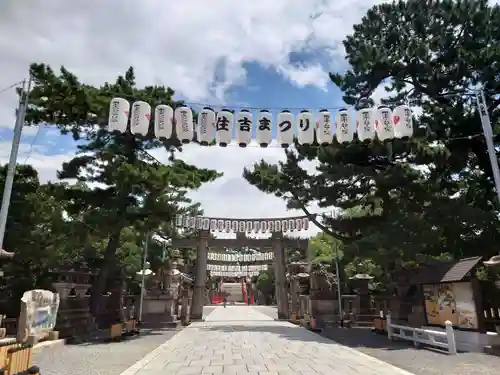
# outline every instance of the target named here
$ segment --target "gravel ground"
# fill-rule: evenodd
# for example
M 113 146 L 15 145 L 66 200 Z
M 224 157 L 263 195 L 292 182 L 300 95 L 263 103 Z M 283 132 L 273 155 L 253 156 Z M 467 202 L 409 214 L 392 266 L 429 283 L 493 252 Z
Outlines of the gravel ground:
M 390 341 L 384 336 L 371 333 L 370 329 L 358 328 L 345 329 L 339 328 L 329 328 L 323 335 L 341 344 L 352 348 L 417 375 L 491 375 L 500 373 L 500 357 L 477 353 L 460 353 L 456 356 L 452 356 L 428 349 L 423 348 L 419 349 L 413 347 L 411 343 L 400 341 Z M 253 306 L 259 311 L 275 319 L 277 315 L 276 307 L 268 306 Z
M 33 364 L 39 366 L 43 375 L 116 375 L 120 374 L 139 360 L 179 332 L 179 330 L 153 329 L 143 329 L 139 336 L 128 338 L 120 342 L 106 343 L 91 343 L 75 345 L 58 345 L 51 347 L 46 347 L 33 352 Z M 215 307 L 207 307 L 203 309 L 206 317 Z
M 450 355 L 424 348 L 418 349 L 413 347 L 412 343 L 401 341 L 390 341 L 384 336 L 371 333 L 369 329 L 359 328 L 344 329 L 340 328 L 329 328 L 322 334 L 338 343 L 352 348 L 417 375 L 491 375 L 500 373 L 500 358 L 480 353 L 460 353 L 456 356 Z

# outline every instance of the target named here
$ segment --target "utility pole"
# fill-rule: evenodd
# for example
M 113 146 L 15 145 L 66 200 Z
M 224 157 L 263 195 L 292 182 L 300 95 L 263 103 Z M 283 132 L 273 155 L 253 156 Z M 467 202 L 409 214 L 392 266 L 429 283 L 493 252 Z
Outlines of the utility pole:
M 143 305 L 144 299 L 145 287 L 145 283 L 146 269 L 147 263 L 148 249 L 149 239 L 150 235 L 148 230 L 146 237 L 144 247 L 143 266 L 142 268 L 141 283 L 140 299 L 139 304 L 139 323 L 142 322 Z
M 16 120 L 14 129 L 10 155 L 5 182 L 3 194 L 0 211 L 0 249 L 3 248 L 3 243 L 5 234 L 9 208 L 16 169 L 18 153 L 19 149 L 23 126 L 25 121 L 26 111 L 28 103 L 29 93 L 31 86 L 31 78 L 30 76 L 26 91 L 26 80 L 23 80 L 21 94 L 19 100 L 18 108 L 16 112 Z
M 343 325 L 343 320 L 342 301 L 341 280 L 340 276 L 339 267 L 339 260 L 338 247 L 336 243 L 334 238 L 332 236 L 332 250 L 334 250 L 335 258 L 336 273 L 337 279 L 338 304 L 339 310 L 339 317 L 341 325 L 342 327 Z
M 487 146 L 488 153 L 490 160 L 497 196 L 499 202 L 500 204 L 500 171 L 498 161 L 494 144 L 493 139 L 493 134 L 490 117 L 488 112 L 488 108 L 486 102 L 483 89 L 480 89 L 476 94 L 477 103 L 483 130 Z

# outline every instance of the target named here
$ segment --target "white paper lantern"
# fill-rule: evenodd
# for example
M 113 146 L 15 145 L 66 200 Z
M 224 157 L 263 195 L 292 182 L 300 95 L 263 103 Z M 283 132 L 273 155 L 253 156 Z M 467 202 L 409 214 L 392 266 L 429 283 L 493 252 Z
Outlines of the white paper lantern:
M 346 109 L 342 109 L 337 112 L 336 117 L 336 135 L 337 141 L 341 144 L 348 143 L 352 142 L 353 138 L 353 130 L 349 113 Z
M 276 232 L 281 232 L 281 221 L 279 220 L 275 220 L 274 223 L 274 227 Z
M 218 220 L 217 223 L 217 230 L 220 232 L 224 231 L 224 220 Z
M 116 131 L 122 133 L 126 132 L 127 128 L 128 120 L 130 112 L 130 103 L 126 99 L 120 98 L 113 98 L 110 103 L 108 123 L 108 131 L 112 132 Z
M 306 110 L 302 110 L 299 114 L 296 121 L 297 127 L 297 136 L 299 144 L 304 145 L 309 145 L 314 143 L 314 138 L 315 122 L 312 113 Z
M 321 109 L 318 115 L 317 124 L 317 130 L 316 134 L 317 140 L 320 145 L 327 145 L 332 143 L 333 137 L 333 130 L 332 117 L 330 112 L 325 109 Z
M 297 231 L 301 231 L 302 229 L 302 220 L 301 218 L 297 218 L 296 220 L 295 218 L 295 227 Z
M 295 229 L 295 221 L 294 219 L 290 219 L 289 221 L 288 219 L 288 225 L 289 231 L 294 231 Z
M 268 229 L 269 232 L 273 233 L 275 229 L 274 226 L 274 221 L 268 221 L 267 225 Z
M 302 218 L 302 226 L 303 230 L 308 230 L 309 226 L 309 219 L 307 217 L 303 217 L 305 218 Z
M 167 105 L 163 104 L 156 106 L 155 110 L 154 127 L 154 131 L 155 137 L 162 139 L 163 138 L 167 139 L 172 137 L 174 111 L 171 107 Z
M 390 108 L 385 106 L 381 106 L 377 111 L 376 124 L 376 130 L 377 136 L 380 141 L 383 141 L 394 138 L 394 126 L 392 112 Z
M 183 215 L 177 215 L 176 218 L 176 226 L 181 227 L 183 224 Z
M 224 109 L 217 113 L 215 130 L 216 132 L 216 141 L 221 147 L 225 147 L 231 142 L 233 135 L 232 136 L 233 129 L 234 115 L 228 109 Z
M 413 126 L 412 115 L 410 107 L 406 105 L 402 105 L 395 108 L 393 112 L 394 132 L 396 138 L 400 138 L 411 137 L 413 134 Z
M 231 230 L 231 221 L 229 220 L 227 220 L 225 221 L 224 230 L 229 233 Z
M 246 232 L 252 232 L 253 226 L 251 221 L 246 221 Z
M 239 221 L 238 224 L 238 232 L 245 232 L 246 230 L 246 225 L 244 221 Z
M 288 232 L 289 228 L 288 227 L 288 221 L 286 220 L 282 220 L 281 225 L 282 232 Z
M 131 117 L 130 129 L 132 134 L 139 134 L 144 136 L 148 134 L 150 120 L 151 116 L 151 106 L 147 102 L 141 101 L 137 101 L 132 104 Z
M 260 110 L 258 117 L 258 122 L 256 132 L 256 137 L 257 141 L 261 147 L 267 147 L 272 141 L 272 117 L 270 112 L 266 110 Z
M 267 232 L 268 228 L 267 227 L 267 221 L 261 221 L 260 226 L 261 230 L 263 233 Z
M 193 116 L 192 111 L 189 107 L 183 106 L 175 109 L 174 115 L 176 126 L 175 128 L 177 137 L 181 142 L 185 144 L 190 143 L 193 139 L 194 135 Z
M 210 229 L 211 231 L 215 231 L 217 228 L 217 220 L 213 219 L 210 222 Z
M 258 221 L 254 221 L 252 227 L 253 227 L 253 231 L 257 233 L 258 232 L 260 231 L 260 222 Z
M 252 134 L 253 122 L 253 118 L 252 113 L 245 109 L 240 111 L 237 115 L 236 120 L 236 139 L 239 146 L 244 148 L 251 142 Z
M 204 146 L 208 145 L 213 141 L 215 134 L 215 127 L 216 115 L 214 111 L 208 107 L 204 107 L 200 112 L 198 116 L 198 125 L 197 130 L 198 140 L 200 144 Z
M 357 114 L 357 119 L 356 123 L 358 138 L 361 142 L 372 140 L 375 136 L 375 123 L 376 117 L 373 108 L 366 108 L 358 111 Z
M 289 147 L 293 142 L 293 116 L 288 110 L 284 110 L 278 114 L 277 123 L 277 140 L 283 148 Z
M 234 220 L 233 220 L 231 224 L 231 231 L 234 233 L 238 232 L 238 223 L 239 225 L 238 221 Z
M 209 230 L 210 228 L 210 219 L 206 218 L 203 218 L 203 225 L 202 229 L 205 230 Z

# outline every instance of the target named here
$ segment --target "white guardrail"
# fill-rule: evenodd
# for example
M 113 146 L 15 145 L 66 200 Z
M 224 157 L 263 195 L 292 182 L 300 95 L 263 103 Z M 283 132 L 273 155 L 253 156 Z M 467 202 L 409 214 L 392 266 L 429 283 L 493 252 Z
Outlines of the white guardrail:
M 405 340 L 413 341 L 414 345 L 417 346 L 424 344 L 440 348 L 447 350 L 450 355 L 457 355 L 455 336 L 452 324 L 450 321 L 446 321 L 445 324 L 446 331 L 444 332 L 426 329 L 404 326 L 392 323 L 391 318 L 391 314 L 389 313 L 386 318 L 388 339 L 392 340 L 394 338 L 399 338 Z

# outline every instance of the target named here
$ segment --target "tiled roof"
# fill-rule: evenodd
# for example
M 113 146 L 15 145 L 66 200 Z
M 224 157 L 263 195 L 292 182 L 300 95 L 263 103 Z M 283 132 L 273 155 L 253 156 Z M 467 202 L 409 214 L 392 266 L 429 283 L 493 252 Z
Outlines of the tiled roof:
M 424 266 L 416 275 L 412 280 L 412 284 L 432 284 L 448 282 L 457 282 L 463 280 L 471 270 L 473 270 L 482 261 L 482 257 L 472 257 L 459 260 L 460 261 L 445 261 Z

